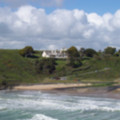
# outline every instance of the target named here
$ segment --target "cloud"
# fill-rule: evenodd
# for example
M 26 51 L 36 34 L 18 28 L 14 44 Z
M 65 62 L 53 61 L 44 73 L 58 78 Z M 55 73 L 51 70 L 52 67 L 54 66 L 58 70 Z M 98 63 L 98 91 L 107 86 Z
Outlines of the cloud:
M 58 7 L 62 6 L 64 0 L 0 0 L 0 4 L 2 4 L 13 7 L 18 7 L 23 5 L 34 4 L 32 5 L 37 5 L 45 7 Z
M 58 9 L 49 14 L 46 14 L 45 10 L 31 6 L 21 6 L 18 10 L 14 11 L 13 11 L 9 8 L 0 8 L 0 48 L 22 48 L 27 45 L 31 45 L 36 49 L 53 49 L 65 47 L 69 47 L 73 45 L 77 47 L 93 48 L 97 50 L 102 49 L 108 46 L 114 46 L 119 47 L 120 45 L 120 10 L 116 11 L 116 13 L 114 14 L 106 13 L 102 16 L 101 16 L 96 13 L 86 13 L 85 11 L 76 9 L 74 10 Z

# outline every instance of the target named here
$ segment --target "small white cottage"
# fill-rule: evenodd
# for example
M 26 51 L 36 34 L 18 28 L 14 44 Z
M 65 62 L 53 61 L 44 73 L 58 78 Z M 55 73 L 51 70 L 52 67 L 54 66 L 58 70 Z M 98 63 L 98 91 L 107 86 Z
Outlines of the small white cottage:
M 66 49 L 61 49 L 63 50 L 47 50 L 43 51 L 42 56 L 42 57 L 49 58 L 53 58 L 64 59 L 68 58 L 68 56 L 66 52 Z

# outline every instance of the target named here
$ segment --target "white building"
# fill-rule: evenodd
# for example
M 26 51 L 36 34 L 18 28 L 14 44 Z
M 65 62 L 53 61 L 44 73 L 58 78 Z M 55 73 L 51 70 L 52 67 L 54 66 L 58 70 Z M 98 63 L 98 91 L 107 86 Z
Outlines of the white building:
M 47 50 L 43 51 L 42 56 L 42 57 L 49 58 L 53 58 L 64 59 L 68 58 L 68 56 L 66 52 L 66 49 L 61 49 L 63 50 Z

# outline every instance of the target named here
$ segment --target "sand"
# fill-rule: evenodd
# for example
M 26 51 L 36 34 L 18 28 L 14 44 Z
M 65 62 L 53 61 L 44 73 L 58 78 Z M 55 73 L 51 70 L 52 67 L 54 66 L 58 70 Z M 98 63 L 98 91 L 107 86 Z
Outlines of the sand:
M 28 90 L 32 91 L 33 90 L 39 90 L 43 92 L 46 92 L 54 94 L 64 94 L 75 95 L 79 96 L 92 97 L 100 97 L 109 98 L 120 99 L 120 86 L 100 87 L 91 87 L 91 84 L 89 83 L 83 84 L 85 83 L 67 84 L 63 84 L 59 83 L 61 84 L 46 84 L 30 85 L 24 85 L 14 86 L 12 90 L 18 91 L 21 90 Z
M 13 89 L 16 90 L 52 90 L 59 89 L 63 89 L 66 88 L 64 89 L 71 88 L 84 87 L 92 85 L 90 83 L 84 84 L 85 83 L 73 84 L 65 84 L 61 83 L 59 84 L 45 84 L 31 85 L 24 85 L 14 86 Z

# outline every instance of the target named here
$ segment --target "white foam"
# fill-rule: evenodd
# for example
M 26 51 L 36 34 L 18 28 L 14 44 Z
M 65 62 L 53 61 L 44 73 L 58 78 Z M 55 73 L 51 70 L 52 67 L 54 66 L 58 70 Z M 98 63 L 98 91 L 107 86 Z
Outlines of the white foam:
M 37 115 L 33 116 L 34 117 L 28 120 L 59 120 L 54 118 L 41 114 L 35 114 Z
M 0 111 L 6 110 L 7 108 L 3 106 L 4 107 L 0 106 Z
M 8 99 L 6 105 L 7 103 L 8 108 L 11 109 L 18 108 L 16 109 L 22 108 L 22 109 L 26 108 L 38 110 L 44 109 L 49 110 L 54 110 L 71 111 L 75 111 L 79 110 L 84 111 L 92 110 L 109 111 L 113 112 L 116 111 L 120 111 L 120 106 L 119 102 L 117 103 L 116 103 L 112 101 L 101 101 L 91 100 L 87 99 L 89 100 L 85 100 L 73 101 L 75 102 L 64 100 L 65 101 L 61 100 L 58 99 L 54 100 L 53 100 L 49 98 L 50 99 L 45 99 L 45 98 L 41 100 L 42 99 L 30 99 L 24 98 L 26 99 L 20 98 L 18 99 L 12 99 L 14 100 Z M 0 109 L 4 109 L 5 108 L 0 108 Z M 12 103 L 14 102 L 14 104 L 10 104 Z
M 95 98 L 93 99 L 89 98 L 85 98 L 70 96 L 56 96 L 49 94 L 40 93 L 36 92 L 28 92 L 23 94 L 19 94 L 15 95 L 18 97 L 9 98 L 3 98 L 0 102 L 1 105 L 5 105 L 2 107 L 0 105 L 0 110 L 5 109 L 6 106 L 9 109 L 25 109 L 42 110 L 53 110 L 70 111 L 86 111 L 90 110 L 107 111 L 113 112 L 116 111 L 120 111 L 120 101 L 104 99 L 99 99 Z M 3 100 L 5 99 L 5 101 Z
M 19 95 L 18 96 L 18 97 L 23 98 L 31 98 L 35 96 L 32 95 L 26 95 L 22 94 L 24 95 L 21 94 Z
M 109 111 L 113 112 L 116 111 L 120 111 L 120 104 L 119 106 L 116 102 L 116 106 L 115 103 L 111 101 L 112 102 L 103 101 L 87 100 L 80 100 L 80 101 L 75 103 L 74 101 L 74 103 L 72 102 L 63 101 L 55 100 L 44 100 L 39 103 L 41 107 L 50 109 L 66 111 L 75 111 L 80 110 L 84 111 L 93 110 L 108 111 L 109 113 Z

